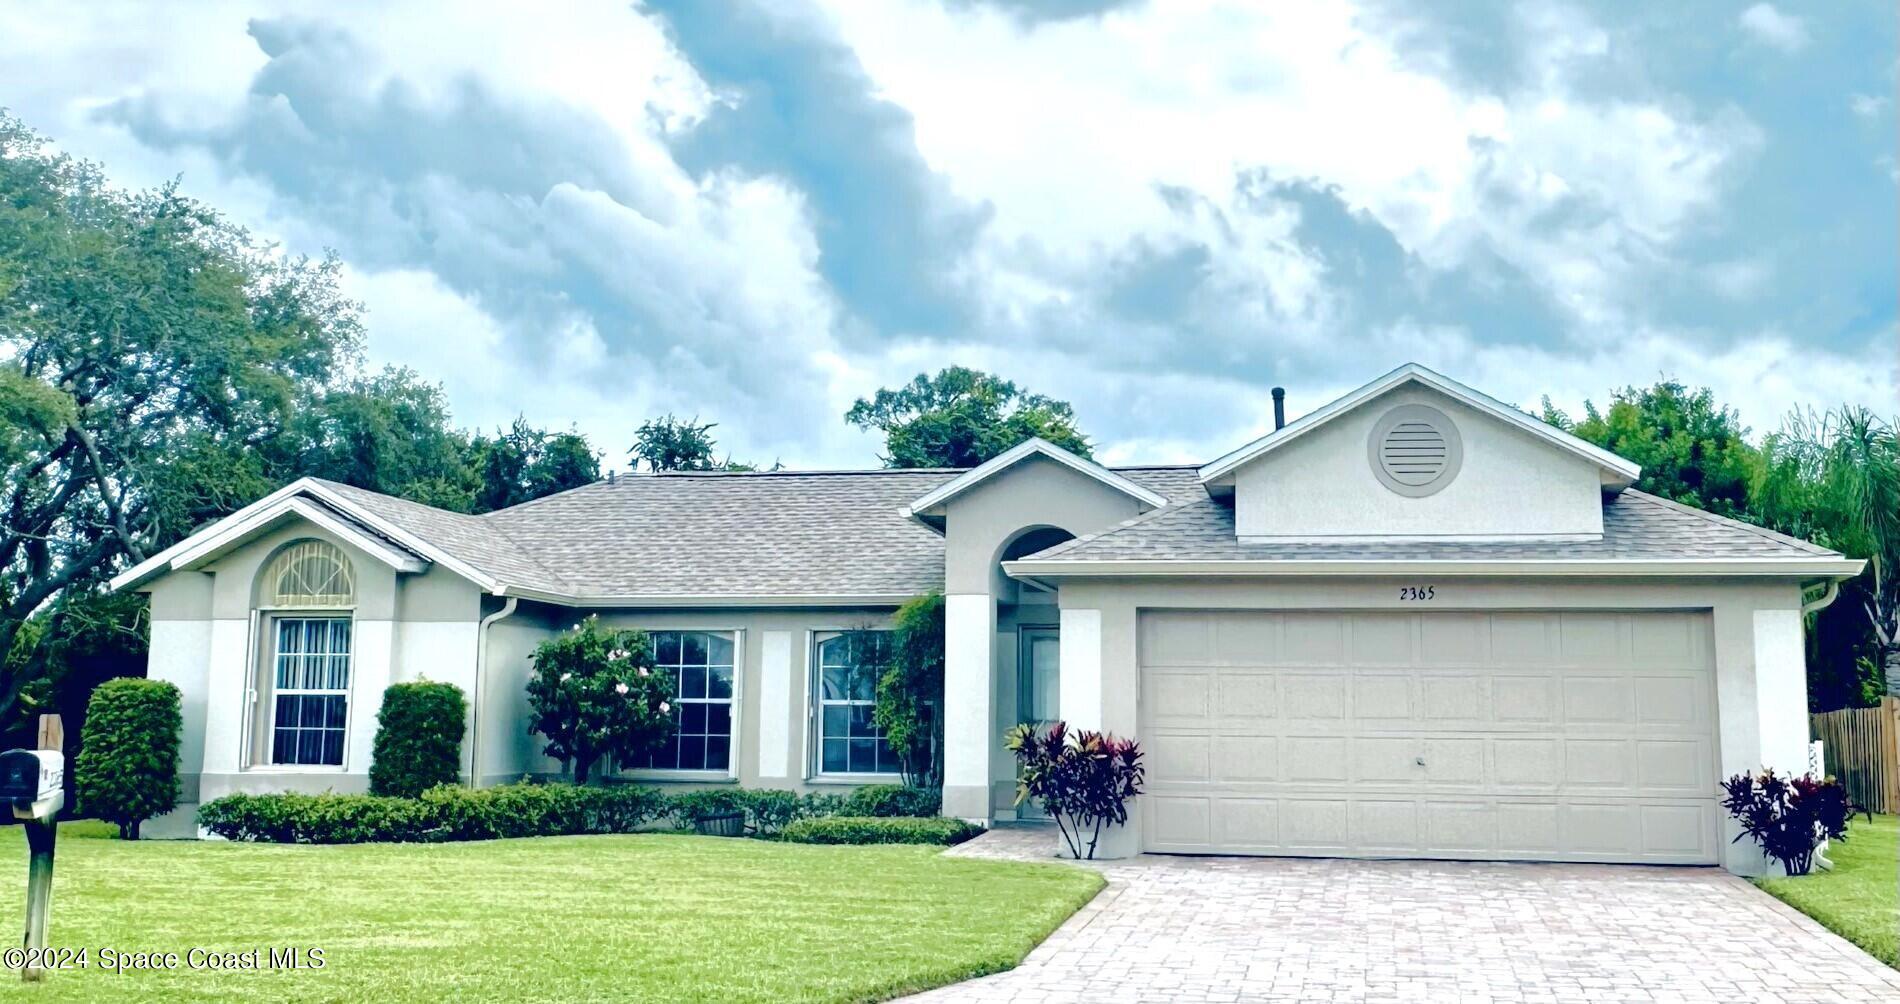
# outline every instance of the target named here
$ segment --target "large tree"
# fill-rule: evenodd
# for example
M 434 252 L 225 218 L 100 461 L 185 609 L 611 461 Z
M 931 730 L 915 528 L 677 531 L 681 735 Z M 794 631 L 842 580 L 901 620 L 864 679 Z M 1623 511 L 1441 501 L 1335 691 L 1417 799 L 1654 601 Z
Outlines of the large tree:
M 599 454 L 579 431 L 549 432 L 533 428 L 519 416 L 507 430 L 499 430 L 493 439 L 478 435 L 469 448 L 480 483 L 474 498 L 474 512 L 485 512 L 512 506 L 543 496 L 588 484 L 600 479 Z
M 710 432 L 718 423 L 700 423 L 698 418 L 680 419 L 670 414 L 646 421 L 635 432 L 635 442 L 628 452 L 633 469 L 651 472 L 676 471 L 712 471 L 749 472 L 763 469 L 754 463 L 734 460 L 729 454 L 722 460 L 717 458 L 717 442 Z M 782 466 L 775 462 L 770 469 L 776 471 Z
M 1575 422 L 1545 399 L 1542 416 L 1548 422 L 1643 466 L 1637 488 L 1689 505 L 1730 516 L 1748 518 L 1750 486 L 1760 470 L 1760 452 L 1746 440 L 1748 431 L 1732 408 L 1717 405 L 1707 387 L 1691 391 L 1678 382 L 1665 380 L 1647 388 L 1628 387 L 1614 392 L 1607 411 L 1600 411 L 1593 402 L 1585 402 L 1585 417 Z
M 901 389 L 881 389 L 870 399 L 858 399 L 845 416 L 850 424 L 885 435 L 885 466 L 896 468 L 944 467 L 964 468 L 977 466 L 1031 437 L 1039 437 L 1079 455 L 1090 456 L 1089 440 L 1077 429 L 1071 404 L 1029 392 L 1009 381 L 965 367 L 949 367 L 933 375 L 920 374 Z
M 270 473 L 272 482 L 285 482 L 300 476 L 321 477 L 455 511 L 470 512 L 483 485 L 471 437 L 453 426 L 441 387 L 425 382 L 409 369 L 389 368 L 374 376 L 349 378 L 338 385 L 312 390 L 277 449 Z M 523 438 L 544 442 L 546 436 L 529 431 Z
M 0 651 L 8 654 L 8 670 L 0 681 L 0 713 L 12 708 L 22 687 L 45 667 L 14 661 L 14 641 L 30 617 L 57 611 L 64 598 L 80 596 L 125 563 L 141 560 L 203 522 L 251 500 L 266 484 L 263 453 L 287 428 L 301 387 L 323 382 L 351 358 L 361 338 L 356 305 L 339 294 L 339 262 L 282 256 L 171 187 L 129 194 L 107 186 L 98 167 L 54 152 L 14 118 L 0 116 L 0 419 Z

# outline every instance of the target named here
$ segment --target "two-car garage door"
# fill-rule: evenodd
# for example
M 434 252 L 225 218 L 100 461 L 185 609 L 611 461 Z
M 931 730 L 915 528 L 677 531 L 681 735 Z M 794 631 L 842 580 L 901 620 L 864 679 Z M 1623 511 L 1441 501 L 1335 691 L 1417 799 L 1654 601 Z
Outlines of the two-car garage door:
M 1695 863 L 1717 861 L 1715 693 L 1708 615 L 1688 612 L 1435 612 L 1157 611 L 1144 614 L 1140 625 L 1142 738 L 1147 749 L 1148 783 L 1141 805 L 1147 849 L 1163 852 Z

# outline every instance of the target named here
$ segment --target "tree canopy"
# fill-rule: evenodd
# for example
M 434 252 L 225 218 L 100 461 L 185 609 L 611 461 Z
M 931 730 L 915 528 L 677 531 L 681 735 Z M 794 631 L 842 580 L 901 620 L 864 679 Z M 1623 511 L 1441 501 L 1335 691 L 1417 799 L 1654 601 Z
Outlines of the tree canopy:
M 873 397 L 858 399 L 844 417 L 850 424 L 882 433 L 885 438 L 884 464 L 893 468 L 949 467 L 960 468 L 975 467 L 1031 437 L 1039 437 L 1085 458 L 1091 455 L 1089 442 L 1076 426 L 1071 404 L 1023 390 L 1012 382 L 972 369 L 953 365 L 932 375 L 920 374 L 901 389 L 879 389 Z
M 1760 452 L 1747 442 L 1748 431 L 1732 408 L 1717 405 L 1709 388 L 1690 391 L 1680 383 L 1666 380 L 1647 388 L 1628 387 L 1613 393 L 1608 411 L 1601 411 L 1591 402 L 1585 402 L 1585 418 L 1575 422 L 1545 399 L 1543 418 L 1548 422 L 1643 466 L 1638 489 L 1724 515 L 1747 517 L 1750 486 L 1759 477 Z

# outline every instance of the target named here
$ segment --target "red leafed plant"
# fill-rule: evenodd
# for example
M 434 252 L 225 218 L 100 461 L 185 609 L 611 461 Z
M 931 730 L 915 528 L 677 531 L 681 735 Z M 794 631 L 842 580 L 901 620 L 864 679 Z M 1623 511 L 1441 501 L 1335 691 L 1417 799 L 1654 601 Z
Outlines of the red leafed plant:
M 1842 785 L 1832 777 L 1817 778 L 1808 773 L 1798 777 L 1784 777 L 1767 768 L 1759 774 L 1739 774 L 1723 782 L 1723 807 L 1738 821 L 1743 831 L 1734 839 L 1753 838 L 1769 856 L 1781 862 L 1788 876 L 1808 875 L 1816 852 L 1824 839 L 1846 839 L 1848 818 L 1854 810 Z
M 1039 733 L 1033 725 L 1018 725 L 1006 735 L 1006 745 L 1018 761 L 1019 773 L 1016 805 L 1034 798 L 1055 821 L 1073 857 L 1093 860 L 1103 826 L 1126 824 L 1129 800 L 1139 795 L 1145 774 L 1137 741 L 1085 730 L 1069 731 L 1065 723 L 1058 720 Z

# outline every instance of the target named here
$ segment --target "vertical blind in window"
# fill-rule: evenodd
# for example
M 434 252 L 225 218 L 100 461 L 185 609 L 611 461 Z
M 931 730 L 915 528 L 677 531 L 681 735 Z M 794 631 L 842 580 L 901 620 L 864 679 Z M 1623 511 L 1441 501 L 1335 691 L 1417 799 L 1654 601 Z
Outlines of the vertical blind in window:
M 273 659 L 272 762 L 279 765 L 342 765 L 349 679 L 352 624 L 348 618 L 277 618 Z

